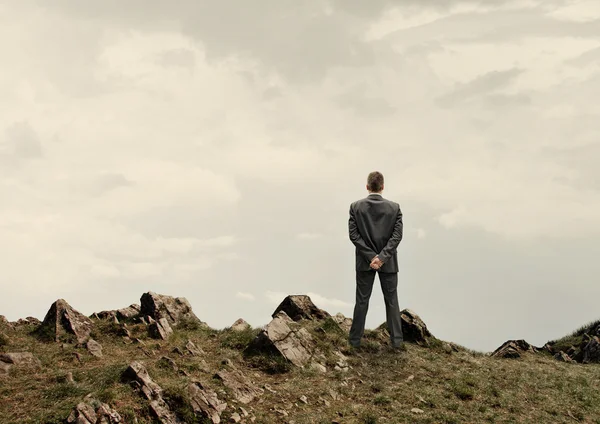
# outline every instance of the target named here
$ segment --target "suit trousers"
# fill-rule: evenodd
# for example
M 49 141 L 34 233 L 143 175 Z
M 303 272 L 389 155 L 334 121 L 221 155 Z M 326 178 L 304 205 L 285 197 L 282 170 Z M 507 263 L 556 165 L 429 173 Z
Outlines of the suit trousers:
M 403 343 L 403 338 L 399 306 L 397 294 L 398 276 L 398 272 L 383 272 L 372 270 L 370 271 L 356 271 L 356 301 L 354 311 L 352 325 L 349 334 L 349 343 L 353 346 L 359 346 L 364 333 L 366 317 L 376 271 L 378 274 L 384 299 L 386 310 L 386 320 L 392 346 L 397 347 Z

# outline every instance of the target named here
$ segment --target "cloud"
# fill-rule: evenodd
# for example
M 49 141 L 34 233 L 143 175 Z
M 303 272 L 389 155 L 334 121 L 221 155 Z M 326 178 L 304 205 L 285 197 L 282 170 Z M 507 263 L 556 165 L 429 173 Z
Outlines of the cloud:
M 236 294 L 236 297 L 247 300 L 253 301 L 255 300 L 255 296 L 249 293 L 241 292 L 238 291 Z
M 296 235 L 297 238 L 301 240 L 311 240 L 321 238 L 323 235 L 319 233 L 313 233 L 303 232 L 305 233 L 300 233 Z
M 451 107 L 460 102 L 467 101 L 477 96 L 489 93 L 507 87 L 514 79 L 520 75 L 523 71 L 519 69 L 510 69 L 501 71 L 494 71 L 481 75 L 466 83 L 459 85 L 449 93 L 439 98 L 438 103 L 444 107 Z
M 42 157 L 42 150 L 41 143 L 36 132 L 35 131 L 28 122 L 17 122 L 5 129 L 5 140 L 6 146 L 5 148 L 17 158 L 22 159 L 30 159 Z
M 335 307 L 347 309 L 348 308 L 352 308 L 353 304 L 340 300 L 336 298 L 328 298 L 316 293 L 312 292 L 308 292 L 307 294 L 311 299 L 316 306 L 326 310 L 329 307 Z

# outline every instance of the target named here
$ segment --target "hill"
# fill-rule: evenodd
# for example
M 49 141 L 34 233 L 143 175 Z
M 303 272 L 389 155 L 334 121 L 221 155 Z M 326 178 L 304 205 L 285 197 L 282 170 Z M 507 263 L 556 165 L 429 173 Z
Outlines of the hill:
M 86 318 L 62 299 L 52 304 L 43 322 L 30 317 L 12 323 L 0 318 L 0 422 L 4 424 L 21 423 L 216 423 L 221 422 L 262 423 L 568 423 L 600 423 L 600 372 L 597 334 L 599 322 L 588 324 L 563 339 L 549 342 L 541 349 L 519 339 L 506 342 L 492 353 L 478 352 L 434 337 L 414 311 L 402 310 L 405 350 L 390 350 L 385 325 L 367 331 L 361 349 L 349 349 L 346 336 L 351 320 L 339 314 L 333 316 L 315 306 L 307 296 L 287 296 L 273 314 L 273 320 L 262 328 L 253 328 L 241 320 L 222 330 L 212 329 L 195 315 L 187 300 L 149 292 L 142 295 L 141 302 L 116 311 L 103 311 Z

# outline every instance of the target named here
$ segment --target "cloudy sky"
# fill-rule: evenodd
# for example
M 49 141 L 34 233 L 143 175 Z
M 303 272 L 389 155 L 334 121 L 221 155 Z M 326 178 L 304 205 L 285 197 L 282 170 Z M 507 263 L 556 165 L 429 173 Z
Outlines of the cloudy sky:
M 354 248 L 347 236 L 349 203 L 365 196 L 366 174 L 379 169 L 387 179 L 383 196 L 398 202 L 404 214 L 404 238 L 399 248 L 399 306 L 417 311 L 437 337 L 489 352 L 508 339 L 524 338 L 537 346 L 600 317 L 600 141 L 600 2 L 593 0 L 457 1 L 313 0 L 217 1 L 22 0 L 0 2 L 0 290 L 0 313 L 12 320 L 27 316 L 42 318 L 52 302 L 61 297 L 85 314 L 130 305 L 147 290 L 188 298 L 200 319 L 219 329 L 242 317 L 255 326 L 267 324 L 275 307 L 288 294 L 309 294 L 320 308 L 352 316 L 355 289 Z M 366 325 L 372 329 L 386 319 L 377 279 Z

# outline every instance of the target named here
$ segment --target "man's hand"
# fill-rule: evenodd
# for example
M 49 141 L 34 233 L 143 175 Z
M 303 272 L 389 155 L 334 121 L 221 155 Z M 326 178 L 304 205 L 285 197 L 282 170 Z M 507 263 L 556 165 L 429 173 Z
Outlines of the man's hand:
M 378 256 L 375 256 L 371 262 L 370 265 L 371 268 L 377 270 L 383 265 L 383 263 L 379 258 Z

